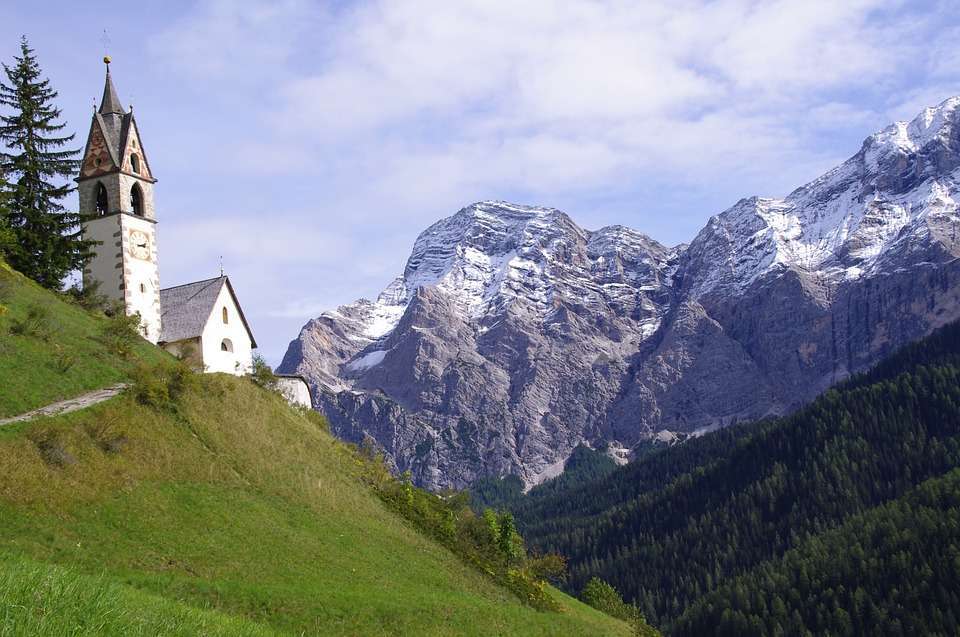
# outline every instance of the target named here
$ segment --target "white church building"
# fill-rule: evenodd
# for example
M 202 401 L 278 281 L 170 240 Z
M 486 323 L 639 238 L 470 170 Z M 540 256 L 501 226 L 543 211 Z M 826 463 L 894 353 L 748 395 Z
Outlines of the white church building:
M 86 217 L 81 227 L 84 238 L 99 242 L 94 248 L 95 255 L 83 272 L 83 287 L 97 285 L 100 294 L 123 303 L 128 315 L 139 314 L 144 337 L 176 355 L 187 355 L 207 371 L 243 374 L 250 371 L 255 340 L 228 277 L 223 276 L 164 289 L 160 289 L 156 235 L 156 216 L 153 198 L 155 179 L 145 153 L 132 109 L 126 111 L 120 102 L 110 74 L 110 57 L 104 57 L 107 67 L 104 91 L 100 106 L 94 113 L 77 181 L 80 201 L 79 212 Z

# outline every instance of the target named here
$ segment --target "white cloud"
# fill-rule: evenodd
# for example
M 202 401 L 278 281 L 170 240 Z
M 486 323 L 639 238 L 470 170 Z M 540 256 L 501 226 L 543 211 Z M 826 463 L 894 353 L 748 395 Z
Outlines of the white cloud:
M 194 168 L 231 176 L 237 198 L 248 188 L 271 193 L 278 207 L 305 212 L 278 217 L 252 214 L 231 222 L 240 235 L 234 254 L 261 250 L 284 277 L 286 268 L 314 268 L 328 277 L 340 258 L 352 264 L 332 281 L 302 283 L 302 297 L 273 311 L 277 316 L 315 312 L 322 302 L 373 294 L 400 270 L 413 237 L 429 223 L 479 198 L 519 198 L 531 203 L 583 202 L 584 226 L 606 217 L 592 202 L 638 212 L 626 219 L 667 242 L 691 239 L 677 234 L 678 207 L 691 200 L 706 207 L 682 212 L 684 228 L 694 227 L 742 195 L 782 195 L 856 150 L 860 140 L 894 118 L 912 117 L 919 109 L 960 91 L 955 19 L 949 2 L 931 5 L 875 0 L 674 0 L 460 0 L 452 3 L 409 0 L 316 3 L 305 0 L 203 0 L 151 42 L 154 54 L 184 70 L 194 95 L 228 93 L 245 120 L 228 139 L 203 139 L 209 127 L 197 121 L 190 138 L 223 154 L 212 168 L 201 154 Z M 200 221 L 178 231 L 178 240 L 214 240 L 220 225 Z M 212 212 L 221 220 L 230 216 L 229 198 Z
M 848 102 L 848 93 L 867 92 L 890 79 L 903 59 L 916 59 L 932 16 L 904 17 L 895 3 L 878 0 L 780 0 L 760 3 L 748 0 L 626 2 L 618 0 L 466 0 L 449 4 L 399 0 L 360 3 L 336 10 L 298 0 L 226 2 L 208 1 L 161 36 L 156 46 L 173 48 L 181 63 L 209 76 L 260 75 L 267 69 L 277 71 L 259 109 L 266 132 L 240 144 L 228 159 L 239 171 L 302 172 L 305 167 L 382 190 L 381 195 L 416 203 L 431 191 L 518 190 L 536 193 L 615 186 L 622 175 L 646 170 L 705 171 L 704 179 L 764 166 L 816 164 L 825 155 L 809 144 L 818 130 L 869 125 L 878 114 Z M 931 61 L 931 69 L 942 70 L 943 62 Z
M 191 76 L 202 81 L 214 79 L 244 83 L 274 73 L 284 73 L 286 64 L 298 45 L 305 28 L 319 17 L 316 8 L 306 0 L 205 0 L 197 4 L 195 8 L 153 38 L 149 44 L 154 55 L 176 65 Z

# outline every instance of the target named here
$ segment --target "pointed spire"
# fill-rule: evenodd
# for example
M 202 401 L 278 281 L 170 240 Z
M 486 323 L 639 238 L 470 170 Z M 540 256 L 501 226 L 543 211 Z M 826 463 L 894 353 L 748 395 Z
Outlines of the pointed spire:
M 106 74 L 104 91 L 99 110 L 102 115 L 111 114 L 124 114 L 124 110 L 118 97 L 117 92 L 111 77 L 109 65 L 111 61 L 110 56 L 105 56 L 104 61 L 106 68 Z

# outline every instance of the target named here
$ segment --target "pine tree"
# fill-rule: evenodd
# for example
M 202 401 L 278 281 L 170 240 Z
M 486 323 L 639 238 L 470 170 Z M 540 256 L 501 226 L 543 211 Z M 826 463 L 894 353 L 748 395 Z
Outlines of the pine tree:
M 15 235 L 9 226 L 8 219 L 9 210 L 6 203 L 9 199 L 9 188 L 7 183 L 3 177 L 2 171 L 0 171 L 0 258 L 6 258 L 6 256 L 16 243 Z
M 15 243 L 6 249 L 6 259 L 15 268 L 48 288 L 58 289 L 69 271 L 81 268 L 90 259 L 92 242 L 83 240 L 80 233 L 80 215 L 66 210 L 60 202 L 74 190 L 70 183 L 60 183 L 59 178 L 68 178 L 76 174 L 78 150 L 61 150 L 74 139 L 74 135 L 56 136 L 67 124 L 58 121 L 62 112 L 52 103 L 59 94 L 50 87 L 49 79 L 41 79 L 41 70 L 24 36 L 21 40 L 21 54 L 12 66 L 2 64 L 8 83 L 0 82 L 0 105 L 13 111 L 0 117 L 0 140 L 6 148 L 0 156 L 0 172 L 6 176 L 6 224 L 14 234 Z

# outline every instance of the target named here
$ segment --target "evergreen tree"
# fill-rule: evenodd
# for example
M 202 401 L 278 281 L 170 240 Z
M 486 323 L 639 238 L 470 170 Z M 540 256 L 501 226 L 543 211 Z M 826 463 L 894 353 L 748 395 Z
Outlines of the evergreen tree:
M 0 172 L 6 176 L 6 224 L 14 235 L 15 242 L 6 248 L 6 258 L 12 266 L 46 287 L 58 290 L 69 271 L 81 268 L 91 257 L 91 242 L 81 239 L 79 214 L 67 211 L 60 202 L 74 190 L 69 183 L 61 183 L 60 178 L 71 178 L 78 169 L 77 150 L 62 150 L 75 135 L 57 136 L 67 125 L 59 121 L 61 111 L 52 103 L 59 94 L 51 88 L 49 79 L 41 79 L 41 70 L 25 36 L 21 41 L 21 54 L 12 66 L 3 65 L 7 82 L 0 81 L 0 104 L 11 111 L 0 117 L 0 138 L 6 150 L 0 156 Z
M 532 551 L 560 553 L 570 561 L 566 590 L 575 591 L 596 576 L 604 579 L 669 635 L 958 634 L 956 609 L 960 603 L 960 321 L 900 350 L 868 373 L 852 377 L 788 417 L 738 425 L 653 453 L 591 480 L 568 482 L 563 489 L 551 489 L 548 482 L 515 499 L 508 508 Z
M 9 227 L 8 218 L 9 211 L 6 204 L 9 199 L 9 188 L 7 183 L 3 178 L 2 172 L 0 172 L 0 258 L 5 258 L 8 253 L 17 242 L 11 228 Z

